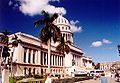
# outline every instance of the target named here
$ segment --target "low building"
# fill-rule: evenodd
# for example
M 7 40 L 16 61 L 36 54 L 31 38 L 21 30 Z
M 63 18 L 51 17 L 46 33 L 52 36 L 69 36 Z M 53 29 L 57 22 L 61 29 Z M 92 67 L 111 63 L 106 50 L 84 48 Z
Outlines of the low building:
M 113 61 L 115 62 L 110 62 L 100 63 L 100 69 L 105 71 L 106 72 L 117 72 L 115 71 L 120 70 L 120 61 Z

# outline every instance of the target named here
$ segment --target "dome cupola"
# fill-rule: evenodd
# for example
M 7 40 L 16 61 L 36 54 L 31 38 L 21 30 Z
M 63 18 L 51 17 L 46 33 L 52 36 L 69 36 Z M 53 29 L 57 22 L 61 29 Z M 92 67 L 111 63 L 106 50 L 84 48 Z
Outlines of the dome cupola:
M 57 18 L 58 19 L 56 19 L 52 22 L 56 25 L 58 26 L 56 27 L 59 27 L 61 31 L 62 35 L 64 35 L 65 39 L 65 41 L 69 41 L 73 43 L 73 35 L 71 34 L 73 34 L 71 30 L 71 25 L 70 27 L 69 21 L 60 14 Z

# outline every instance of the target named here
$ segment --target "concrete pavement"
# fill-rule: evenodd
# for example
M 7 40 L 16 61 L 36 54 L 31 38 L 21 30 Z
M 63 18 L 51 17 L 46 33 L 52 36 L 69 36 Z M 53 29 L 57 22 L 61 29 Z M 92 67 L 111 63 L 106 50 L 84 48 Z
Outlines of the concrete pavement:
M 97 80 L 91 79 L 92 80 L 88 80 L 77 82 L 74 83 L 100 83 L 100 80 L 98 78 Z M 108 77 L 108 83 L 118 83 L 120 82 L 116 82 L 116 78 L 114 78 Z

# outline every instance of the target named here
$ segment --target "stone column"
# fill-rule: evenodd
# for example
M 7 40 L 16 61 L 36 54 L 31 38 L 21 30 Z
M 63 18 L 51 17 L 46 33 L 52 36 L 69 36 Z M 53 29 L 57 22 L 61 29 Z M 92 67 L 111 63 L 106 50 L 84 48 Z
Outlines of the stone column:
M 54 55 L 54 65 L 56 66 L 55 62 L 56 64 L 56 57 L 55 59 L 56 55 Z
M 31 61 L 29 62 L 33 63 L 33 50 L 31 50 L 31 59 L 30 57 Z
M 28 63 L 29 51 L 29 49 L 27 49 L 26 56 L 26 63 Z
M 41 52 L 42 51 L 38 50 L 38 64 L 41 64 L 41 60 L 40 62 L 41 58 Z
M 61 57 L 59 55 L 59 66 L 61 66 L 60 63 Z
M 14 48 L 16 49 L 12 48 L 16 51 L 13 53 L 13 58 L 15 55 L 18 63 L 22 61 L 22 48 L 21 44 L 19 44 L 17 45 L 19 46 Z M 16 61 L 15 59 L 14 61 Z
M 35 64 L 38 64 L 38 51 L 36 51 L 35 54 Z
M 2 72 L 2 83 L 9 83 L 9 69 L 8 68 L 4 68 Z
M 44 52 L 42 53 L 43 59 L 43 66 L 44 64 Z
M 48 54 L 46 52 L 46 65 L 49 65 L 47 64 L 48 60 Z
M 57 67 L 59 62 L 58 59 L 59 58 L 57 54 Z
M 80 59 L 81 67 L 83 67 L 83 63 L 82 56 Z
M 64 66 L 62 65 L 63 61 L 62 59 L 64 58 L 61 56 L 61 66 Z

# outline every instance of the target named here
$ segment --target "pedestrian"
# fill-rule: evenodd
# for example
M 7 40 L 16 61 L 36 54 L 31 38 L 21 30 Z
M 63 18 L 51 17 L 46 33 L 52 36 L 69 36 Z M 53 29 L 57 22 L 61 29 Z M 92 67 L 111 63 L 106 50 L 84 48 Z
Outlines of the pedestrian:
M 52 81 L 50 73 L 49 72 L 45 78 L 45 83 L 52 83 Z
M 102 73 L 100 79 L 100 83 L 108 83 L 107 76 L 106 78 L 104 73 Z
M 120 73 L 116 72 L 115 77 L 117 78 L 117 82 L 119 82 L 119 74 Z

